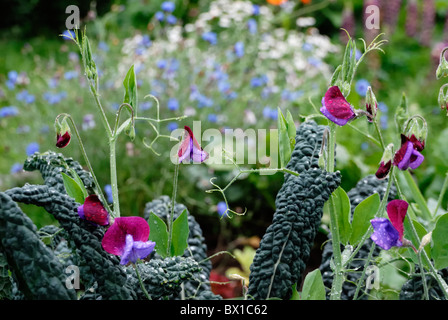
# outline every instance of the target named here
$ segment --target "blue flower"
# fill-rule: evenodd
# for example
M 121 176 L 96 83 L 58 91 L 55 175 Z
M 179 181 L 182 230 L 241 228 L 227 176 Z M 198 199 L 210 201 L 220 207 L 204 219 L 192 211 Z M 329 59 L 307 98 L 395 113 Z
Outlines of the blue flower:
M 167 15 L 166 18 L 167 23 L 172 25 L 176 23 L 177 22 L 177 18 L 173 15 L 169 14 L 171 15 Z
M 252 7 L 253 11 L 252 9 L 252 14 L 256 16 L 260 14 L 260 6 L 255 4 L 254 3 Z
M 109 51 L 109 47 L 106 42 L 102 41 L 101 40 L 98 44 L 98 49 L 102 51 L 107 52 Z
M 11 174 L 13 174 L 21 172 L 23 169 L 23 165 L 20 163 L 14 163 L 11 168 L 10 171 Z
M 213 45 L 216 45 L 217 43 L 217 34 L 214 32 L 209 31 L 202 34 L 202 39 L 208 42 Z
M 175 98 L 170 98 L 168 101 L 167 105 L 169 110 L 173 111 L 178 110 L 179 106 L 179 103 L 177 99 Z
M 251 34 L 253 34 L 257 33 L 258 25 L 257 26 L 257 21 L 254 19 L 252 18 L 248 20 L 247 25 L 248 29 Z
M 224 201 L 220 201 L 217 205 L 217 211 L 220 217 L 222 218 L 224 214 L 225 214 L 227 210 L 227 206 L 225 202 Z
M 72 71 L 68 71 L 64 73 L 64 77 L 66 80 L 70 80 L 76 78 L 78 76 L 78 72 L 74 70 Z
M 313 49 L 313 45 L 309 43 L 305 42 L 302 46 L 302 50 L 309 52 L 310 51 Z
M 208 121 L 212 123 L 216 123 L 217 121 L 217 115 L 213 113 L 212 113 L 208 115 Z
M 72 37 L 74 40 L 76 36 L 74 31 L 72 30 L 65 30 L 62 34 L 62 38 L 65 40 L 72 40 Z
M 242 58 L 240 57 L 244 56 L 244 43 L 240 41 L 239 41 L 235 43 L 234 48 L 235 53 L 238 58 Z
M 178 128 L 178 126 L 177 122 L 169 122 L 167 125 L 167 129 L 170 131 L 172 131 Z
M 164 1 L 161 5 L 161 9 L 166 12 L 173 12 L 175 8 L 175 3 L 170 1 Z
M 158 60 L 156 64 L 157 68 L 162 69 L 166 68 L 167 65 L 167 61 L 164 59 L 160 59 L 162 60 Z
M 357 81 L 355 85 L 355 89 L 358 94 L 363 97 L 366 95 L 367 89 L 370 85 L 370 83 L 365 79 L 361 79 Z
M 378 102 L 378 109 L 382 112 L 386 113 L 388 110 L 388 106 L 383 102 Z
M 155 19 L 161 22 L 162 21 L 164 20 L 164 13 L 161 11 L 157 11 L 154 15 Z
M 104 191 L 106 194 L 107 201 L 110 203 L 113 203 L 112 189 L 110 184 L 108 184 L 104 186 Z
M 18 72 L 14 70 L 8 72 L 8 78 L 12 83 L 16 83 L 18 76 Z
M 266 78 L 268 77 L 264 75 L 260 77 L 254 77 L 252 78 L 250 83 L 251 87 L 260 87 L 266 84 L 268 79 Z
M 23 90 L 16 94 L 16 98 L 19 102 L 20 101 L 24 102 L 28 104 L 34 102 L 35 100 L 35 96 L 31 94 L 29 94 L 27 90 Z
M 38 143 L 36 142 L 31 142 L 26 148 L 26 152 L 27 156 L 31 156 L 32 155 L 36 152 L 39 152 L 40 147 Z
M 2 108 L 0 108 L 0 118 L 8 117 L 13 116 L 15 116 L 19 114 L 17 107 L 13 106 L 6 106 Z

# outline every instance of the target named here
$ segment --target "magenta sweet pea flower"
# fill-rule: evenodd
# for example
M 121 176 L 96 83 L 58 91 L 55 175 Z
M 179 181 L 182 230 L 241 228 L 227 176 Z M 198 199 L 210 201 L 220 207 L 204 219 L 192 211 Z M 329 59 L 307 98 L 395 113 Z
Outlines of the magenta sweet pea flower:
M 71 139 L 70 131 L 69 133 L 68 131 L 63 134 L 57 134 L 57 138 L 56 147 L 61 148 L 62 148 L 66 147 L 69 143 Z
M 320 109 L 323 115 L 336 124 L 340 126 L 344 126 L 345 124 L 356 116 L 353 108 L 347 101 L 340 90 L 338 86 L 331 86 L 327 91 L 322 99 L 322 106 Z
M 401 135 L 402 141 L 401 148 L 395 153 L 394 160 L 394 164 L 401 170 L 405 170 L 409 168 L 415 169 L 424 161 L 424 156 L 420 152 L 424 147 L 424 143 L 416 139 L 413 134 L 410 139 L 404 135 Z
M 386 208 L 389 219 L 385 218 L 375 218 L 370 221 L 375 231 L 371 234 L 371 239 L 380 247 L 385 250 L 388 250 L 392 247 L 400 247 L 410 242 L 403 238 L 404 229 L 403 224 L 408 208 L 408 202 L 401 200 L 393 200 L 388 203 Z
M 209 156 L 207 152 L 203 151 L 193 134 L 192 130 L 188 126 L 184 126 L 185 134 L 182 142 L 178 151 L 179 161 L 180 164 L 183 160 L 187 160 L 191 162 L 198 162 L 200 163 L 206 160 Z
M 95 224 L 104 226 L 109 224 L 109 215 L 107 211 L 102 204 L 97 195 L 90 195 L 85 199 L 84 204 L 78 207 L 77 210 L 79 217 Z
M 134 263 L 139 259 L 143 259 L 149 255 L 153 250 L 156 242 L 148 241 L 150 230 L 149 226 L 146 220 L 140 217 L 133 216 L 131 217 L 119 217 L 115 218 L 114 222 L 105 233 L 102 242 L 103 249 L 107 252 L 121 257 L 120 264 L 125 265 L 130 262 Z

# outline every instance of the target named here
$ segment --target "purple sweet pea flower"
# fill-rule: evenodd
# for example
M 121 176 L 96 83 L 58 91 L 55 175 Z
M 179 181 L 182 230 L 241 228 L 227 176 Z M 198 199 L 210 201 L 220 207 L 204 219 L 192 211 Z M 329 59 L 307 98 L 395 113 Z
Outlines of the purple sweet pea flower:
M 424 147 L 424 143 L 423 143 L 416 139 L 413 134 L 410 139 L 404 135 L 401 135 L 402 143 L 401 148 L 395 153 L 394 160 L 394 164 L 401 170 L 405 170 L 409 168 L 414 169 L 420 166 L 424 159 L 424 156 L 420 152 Z
M 375 231 L 371 234 L 371 239 L 380 247 L 385 250 L 388 250 L 392 247 L 400 247 L 405 244 L 408 245 L 410 241 L 403 239 L 404 229 L 403 223 L 408 209 L 408 204 L 406 201 L 397 199 L 389 202 L 386 209 L 389 219 L 385 218 L 375 218 L 370 221 Z
M 180 164 L 183 160 L 187 160 L 191 162 L 201 163 L 208 159 L 209 155 L 207 152 L 203 151 L 198 142 L 194 136 L 192 130 L 187 126 L 185 126 L 185 135 L 183 140 L 178 151 L 179 161 Z
M 109 215 L 99 199 L 97 195 L 89 195 L 85 200 L 83 204 L 76 209 L 80 218 L 91 222 L 95 224 L 104 226 L 109 224 Z
M 135 263 L 139 259 L 144 259 L 152 252 L 155 246 L 155 242 L 148 241 L 150 229 L 146 220 L 137 216 L 133 216 L 131 217 L 121 217 L 115 218 L 114 222 L 108 229 L 103 237 L 102 244 L 103 249 L 107 252 L 121 257 L 120 264 L 125 265 L 130 262 Z
M 328 118 L 331 121 L 340 126 L 344 126 L 345 124 L 356 116 L 352 106 L 349 104 L 343 95 L 338 86 L 331 86 L 327 91 L 322 99 L 322 106 L 320 110 L 324 116 Z

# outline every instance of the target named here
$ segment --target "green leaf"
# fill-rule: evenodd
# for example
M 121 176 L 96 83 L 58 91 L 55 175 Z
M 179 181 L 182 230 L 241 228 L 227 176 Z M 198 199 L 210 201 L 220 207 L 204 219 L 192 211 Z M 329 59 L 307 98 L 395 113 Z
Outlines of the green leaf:
M 188 214 L 186 208 L 178 217 L 173 223 L 172 237 L 171 248 L 171 256 L 182 256 L 185 250 L 188 246 L 189 227 L 188 222 Z
M 300 295 L 298 291 L 297 290 L 297 284 L 295 284 L 297 283 L 293 284 L 292 288 L 292 292 L 290 300 L 300 300 Z
M 340 240 L 342 244 L 347 245 L 350 238 L 351 232 L 350 215 L 351 211 L 351 207 L 349 199 L 345 191 L 339 186 L 333 193 L 330 198 L 329 205 L 333 204 L 333 208 L 335 211 L 336 216 L 340 235 Z
M 286 121 L 279 107 L 278 109 L 278 132 L 279 130 L 278 136 L 279 148 L 280 160 L 280 164 L 282 168 L 286 166 L 290 159 L 292 152 L 292 150 L 287 127 Z
M 89 193 L 88 193 L 86 188 L 85 187 L 83 182 L 79 176 L 74 169 L 73 169 L 69 167 L 69 168 L 66 169 L 68 170 L 70 174 L 77 183 L 78 185 L 81 189 L 83 193 L 84 199 L 88 197 Z
M 294 141 L 294 145 L 292 146 L 293 148 L 295 144 L 296 128 L 293 117 L 289 110 L 287 110 L 286 119 L 286 124 L 288 132 L 288 135 L 291 141 L 291 137 Z
M 434 229 L 432 232 L 432 236 L 433 246 L 431 250 L 431 256 L 433 259 L 435 268 L 439 270 L 448 267 L 448 236 L 447 238 L 448 230 L 448 213 L 439 217 L 437 221 Z
M 77 203 L 83 204 L 85 200 L 85 198 L 82 189 L 75 180 L 63 172 L 61 172 L 61 173 L 63 180 L 64 185 L 67 193 L 70 197 L 74 198 Z
M 136 116 L 138 97 L 137 96 L 137 83 L 136 76 L 134 70 L 134 65 L 132 65 L 130 69 L 128 71 L 123 82 L 124 88 L 125 88 L 125 92 L 124 96 L 123 103 L 127 103 L 131 105 L 134 110 L 134 115 Z
M 164 221 L 159 217 L 151 211 L 149 215 L 148 222 L 150 229 L 149 240 L 156 243 L 155 248 L 156 252 L 165 259 L 168 255 L 167 253 L 168 239 L 168 234 L 167 227 Z
M 351 228 L 352 230 L 350 238 L 350 244 L 355 245 L 359 242 L 370 226 L 371 225 L 370 220 L 374 218 L 377 211 L 380 205 L 380 198 L 378 193 L 374 193 L 374 194 L 365 199 L 360 203 L 356 207 L 353 214 L 352 226 Z
M 316 269 L 306 275 L 302 289 L 302 300 L 326 300 L 326 293 L 325 288 L 323 282 L 321 273 L 319 269 Z

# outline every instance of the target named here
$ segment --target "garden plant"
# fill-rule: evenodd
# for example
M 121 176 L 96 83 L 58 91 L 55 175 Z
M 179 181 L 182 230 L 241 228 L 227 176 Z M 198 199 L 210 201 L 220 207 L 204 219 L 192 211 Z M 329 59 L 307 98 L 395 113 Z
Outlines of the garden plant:
M 389 44 L 382 32 L 369 40 L 356 39 L 343 28 L 346 43 L 340 52 L 318 35 L 262 33 L 260 29 L 271 27 L 271 10 L 241 0 L 241 25 L 232 21 L 237 15 L 224 11 L 226 1 L 215 1 L 213 8 L 183 29 L 177 23 L 174 3 L 166 1 L 152 19 L 152 30 L 158 41 L 140 33 L 127 39 L 113 71 L 120 78 L 103 82 L 111 75 L 101 69 L 109 55 L 97 53 L 88 36 L 89 28 L 66 30 L 61 36 L 66 46 L 78 50 L 71 56 L 84 90 L 90 95 L 88 115 L 96 114 L 100 124 L 91 139 L 84 138 L 92 119 L 85 116 L 81 127 L 69 110 L 63 112 L 53 109 L 55 135 L 50 134 L 52 147 L 45 151 L 31 150 L 20 168 L 29 173 L 38 172 L 43 182 L 26 183 L 0 191 L 0 298 L 12 300 L 226 300 L 219 289 L 237 281 L 241 289 L 240 300 L 345 300 L 397 298 L 403 300 L 446 300 L 448 296 L 448 256 L 447 245 L 448 215 L 444 199 L 448 185 L 448 174 L 446 170 L 434 207 L 430 206 L 417 182 L 415 173 L 428 161 L 427 148 L 433 132 L 426 117 L 414 111 L 405 91 L 393 116 L 394 128 L 384 133 L 382 100 L 373 84 L 359 87 L 359 71 L 378 55 L 388 55 Z M 242 227 L 256 216 L 233 192 L 248 180 L 257 187 L 264 181 L 274 181 L 274 194 L 269 194 L 274 211 L 254 251 L 222 250 L 210 254 L 199 217 L 191 210 L 206 207 L 219 212 L 219 222 Z M 159 192 L 159 196 L 144 198 L 144 211 L 137 212 L 121 190 L 121 172 L 131 170 L 122 163 L 123 143 L 145 161 L 139 170 L 150 170 L 149 188 Z M 348 152 L 338 144 L 355 132 L 356 143 L 369 145 L 381 151 L 373 154 L 375 167 L 358 179 L 339 169 L 338 152 Z M 225 140 L 232 128 L 246 134 L 262 129 L 263 134 L 255 135 L 257 146 L 241 155 L 239 147 L 252 138 L 243 139 L 229 150 Z M 244 271 L 228 272 L 224 281 L 214 278 L 212 261 L 216 258 L 238 260 Z M 38 226 L 26 213 L 31 204 L 52 216 L 52 223 Z M 103 149 L 108 171 L 99 176 L 90 152 L 95 153 Z M 433 77 L 439 79 L 448 76 L 448 64 L 442 50 Z M 324 237 L 319 264 L 310 269 L 310 259 L 320 233 Z M 278 44 L 285 41 L 300 42 L 302 51 L 281 49 Z M 446 86 L 441 85 L 438 100 L 440 107 L 448 110 Z M 322 61 L 330 52 L 339 60 L 333 68 Z M 113 93 L 119 88 L 120 103 L 110 107 Z M 344 180 L 356 180 L 351 190 L 344 190 Z M 65 97 L 46 95 L 56 106 Z M 210 14 L 214 9 L 220 12 L 219 26 Z M 141 95 L 145 85 L 142 80 L 149 81 L 150 93 Z M 10 74 L 9 85 L 17 85 L 17 75 Z M 132 143 L 139 137 L 143 148 L 133 148 Z M 15 108 L 0 109 L 14 118 Z M 354 87 L 364 98 L 352 99 Z M 27 91 L 20 91 L 24 100 L 31 99 Z M 262 157 L 249 164 L 252 153 Z M 307 104 L 298 113 L 295 104 Z M 182 65 L 198 66 L 193 72 Z M 239 95 L 241 87 L 251 93 Z M 213 28 L 220 28 L 220 37 L 215 33 Z M 194 190 L 191 181 L 200 186 Z M 103 41 L 101 50 L 108 51 Z M 82 97 L 84 93 L 68 93 Z

